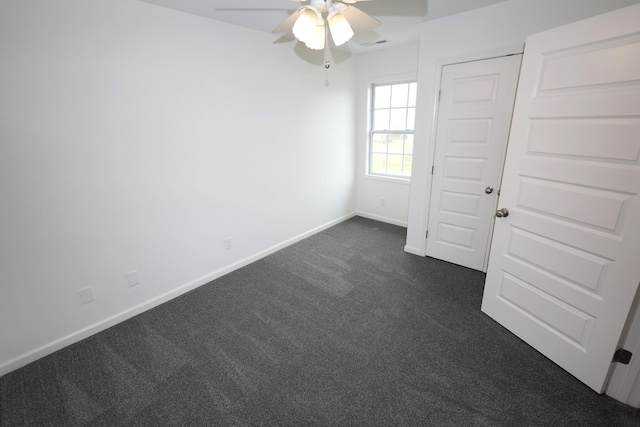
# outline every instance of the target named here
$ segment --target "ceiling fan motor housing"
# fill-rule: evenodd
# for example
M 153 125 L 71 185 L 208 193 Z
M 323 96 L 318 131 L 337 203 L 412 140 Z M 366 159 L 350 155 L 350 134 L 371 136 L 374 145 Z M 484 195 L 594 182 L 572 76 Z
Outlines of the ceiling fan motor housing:
M 310 0 L 310 6 L 314 8 L 321 13 L 327 12 L 331 8 L 332 4 L 332 0 Z

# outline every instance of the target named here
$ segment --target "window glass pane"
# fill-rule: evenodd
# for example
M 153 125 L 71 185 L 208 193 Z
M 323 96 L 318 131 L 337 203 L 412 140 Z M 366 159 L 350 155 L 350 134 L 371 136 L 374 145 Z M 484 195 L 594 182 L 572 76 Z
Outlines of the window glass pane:
M 400 134 L 401 135 L 389 135 L 389 139 L 388 150 L 389 153 L 398 154 L 403 154 L 404 150 L 404 135 Z
M 404 156 L 404 161 L 403 176 L 409 177 L 411 176 L 412 164 L 412 156 Z
M 413 107 L 417 106 L 416 105 L 417 95 L 417 82 L 416 84 L 415 82 L 410 84 L 409 91 L 409 97 L 408 106 Z
M 374 86 L 374 108 L 378 109 L 379 108 L 389 108 L 390 104 L 391 94 L 391 86 L 387 85 L 383 86 Z
M 416 109 L 414 108 L 409 108 L 407 111 L 407 129 L 410 130 L 415 130 L 415 115 Z
M 409 83 L 405 84 L 392 85 L 391 107 L 405 107 L 407 106 L 409 90 Z
M 390 119 L 390 130 L 403 130 L 403 131 L 407 129 L 407 110 L 403 108 L 404 109 L 397 109 L 391 110 Z
M 374 110 L 373 129 L 375 130 L 389 130 L 389 110 Z
M 412 166 L 412 157 L 414 146 L 414 138 L 413 133 L 415 126 L 416 114 L 417 82 L 410 82 L 390 84 L 372 85 L 372 103 L 370 112 L 371 122 L 369 148 L 368 154 L 369 166 L 368 173 L 385 176 L 410 178 Z
M 387 136 L 386 134 L 380 135 L 382 134 L 374 134 L 373 136 L 372 147 L 372 152 L 377 153 L 387 153 Z
M 371 166 L 370 164 L 371 169 L 371 173 L 386 174 L 386 155 L 384 154 L 373 154 L 372 159 Z
M 415 135 L 410 134 L 407 134 L 405 138 L 404 154 L 411 155 L 413 154 L 414 136 Z
M 403 170 L 402 172 L 403 166 L 403 155 L 394 155 L 390 154 L 388 157 L 387 174 L 402 176 Z

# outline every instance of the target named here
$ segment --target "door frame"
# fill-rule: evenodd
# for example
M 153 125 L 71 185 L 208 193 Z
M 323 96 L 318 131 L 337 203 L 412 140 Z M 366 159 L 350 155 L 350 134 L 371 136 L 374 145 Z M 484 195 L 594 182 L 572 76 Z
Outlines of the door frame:
M 626 325 L 623 331 L 618 347 L 632 352 L 633 356 L 629 364 L 625 365 L 620 363 L 613 364 L 605 390 L 605 394 L 623 403 L 627 404 L 636 408 L 640 408 L 640 297 L 640 286 L 633 302 Z
M 524 44 L 518 44 L 500 48 L 480 51 L 467 54 L 440 58 L 436 61 L 435 90 L 435 96 L 433 101 L 434 107 L 430 134 L 429 145 L 427 149 L 428 161 L 428 169 L 434 167 L 436 144 L 437 128 L 440 100 L 439 94 L 442 88 L 442 79 L 443 67 L 458 64 L 498 58 L 513 55 L 524 54 Z M 426 214 L 424 219 L 423 230 L 428 230 L 428 226 L 431 214 L 430 210 L 432 197 L 433 175 L 428 173 L 426 185 L 428 190 L 427 196 L 425 199 L 425 210 Z M 493 230 L 491 230 L 489 236 L 485 258 L 483 272 L 486 272 L 490 250 L 490 246 Z M 426 256 L 426 243 L 421 253 L 412 253 L 422 256 Z M 502 170 L 500 173 L 500 182 L 502 178 Z

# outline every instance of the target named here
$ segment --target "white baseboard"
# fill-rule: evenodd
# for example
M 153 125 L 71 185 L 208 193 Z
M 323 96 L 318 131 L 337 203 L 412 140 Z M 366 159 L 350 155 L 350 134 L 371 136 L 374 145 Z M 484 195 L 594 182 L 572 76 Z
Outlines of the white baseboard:
M 0 365 L 0 377 L 8 373 L 73 344 L 164 303 L 196 288 L 254 262 L 326 229 L 338 224 L 355 216 L 355 212 L 331 221 L 294 237 L 234 263 L 151 299 L 147 301 L 73 333 L 42 346 L 22 354 Z
M 406 228 L 408 224 L 407 221 L 402 221 L 390 218 L 377 215 L 359 211 L 355 213 L 358 216 L 394 225 L 400 226 Z
M 407 245 L 407 246 L 404 247 L 404 251 L 411 254 L 423 257 L 425 256 L 425 254 L 421 252 L 420 248 L 418 248 L 412 247 Z

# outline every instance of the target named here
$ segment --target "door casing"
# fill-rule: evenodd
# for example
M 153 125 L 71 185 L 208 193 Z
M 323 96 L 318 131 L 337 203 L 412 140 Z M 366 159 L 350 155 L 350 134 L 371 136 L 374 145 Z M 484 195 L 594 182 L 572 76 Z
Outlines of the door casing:
M 434 93 L 438 94 L 441 88 L 442 73 L 444 66 L 467 62 L 489 59 L 511 55 L 520 54 L 524 53 L 524 44 L 516 44 L 494 49 L 479 51 L 466 54 L 444 57 L 437 60 L 436 65 L 436 71 L 434 81 Z M 428 169 L 434 167 L 434 158 L 436 146 L 435 142 L 437 130 L 434 124 L 429 133 L 428 160 L 429 158 Z M 429 193 L 425 199 L 425 203 L 424 208 L 427 213 L 422 224 L 422 229 L 427 230 L 429 219 L 429 209 L 431 202 L 432 175 L 428 174 L 426 183 Z M 433 101 L 433 115 L 431 123 L 437 124 L 440 101 L 436 95 Z M 405 246 L 405 251 L 420 256 L 426 256 L 426 244 L 424 247 L 419 249 Z

